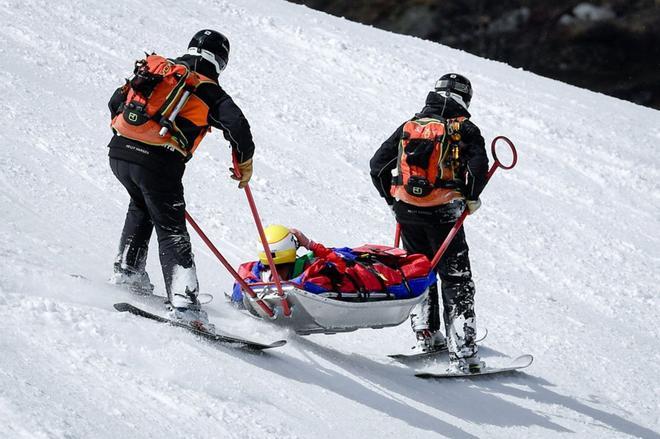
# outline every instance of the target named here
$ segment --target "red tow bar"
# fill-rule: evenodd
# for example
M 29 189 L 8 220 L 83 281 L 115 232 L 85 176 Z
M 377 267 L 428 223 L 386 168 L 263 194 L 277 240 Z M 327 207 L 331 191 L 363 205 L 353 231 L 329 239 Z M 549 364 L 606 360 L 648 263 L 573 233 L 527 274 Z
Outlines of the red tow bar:
M 267 258 L 272 277 L 276 286 L 279 297 L 280 295 L 283 314 L 285 317 L 289 317 L 291 313 L 290 307 L 283 291 L 279 274 L 273 260 L 272 256 L 263 228 L 249 184 L 244 188 L 249 205 Z M 232 157 L 234 166 L 233 170 L 234 174 L 237 178 L 241 177 L 237 159 L 235 155 Z
M 215 246 L 187 211 L 185 213 L 186 219 L 212 252 L 247 294 L 254 299 L 258 297 L 251 288 L 240 276 L 226 259 Z M 273 317 L 275 312 L 264 302 L 260 298 L 255 301 L 269 317 Z
M 495 161 L 488 172 L 486 178 L 488 182 L 498 167 L 507 170 L 513 169 L 517 162 L 517 152 L 513 143 L 507 138 L 503 136 L 496 136 L 491 143 L 491 151 Z M 443 243 L 436 253 L 431 263 L 431 270 L 434 270 L 455 236 L 462 226 L 468 214 L 467 208 L 456 222 L 445 239 Z M 496 150 L 496 145 L 498 140 L 502 140 L 507 143 L 511 151 L 512 157 L 511 165 L 504 165 L 499 161 Z

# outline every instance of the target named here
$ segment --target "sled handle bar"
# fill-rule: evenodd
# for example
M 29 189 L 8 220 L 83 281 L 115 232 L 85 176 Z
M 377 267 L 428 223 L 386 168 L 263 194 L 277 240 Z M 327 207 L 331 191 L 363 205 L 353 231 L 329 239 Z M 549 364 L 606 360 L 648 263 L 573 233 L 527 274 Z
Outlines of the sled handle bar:
M 491 146 L 491 152 L 494 158 L 495 162 L 489 171 L 487 179 L 489 179 L 495 171 L 496 168 L 499 167 L 505 170 L 509 170 L 514 168 L 517 163 L 517 151 L 514 145 L 511 140 L 504 136 L 498 136 L 493 139 Z M 504 165 L 499 159 L 497 155 L 497 150 L 496 146 L 498 140 L 503 140 L 509 147 L 512 157 L 510 165 Z
M 271 275 L 276 286 L 278 294 L 281 299 L 282 310 L 285 317 L 290 317 L 291 313 L 291 310 L 282 288 L 280 276 L 274 263 L 272 254 L 269 247 L 258 211 L 249 184 L 244 187 L 245 192 L 252 215 L 261 240 L 271 273 Z M 236 154 L 232 153 L 233 166 L 232 171 L 235 177 L 240 179 L 241 175 L 240 173 L 238 160 Z
M 188 212 L 186 210 L 185 214 L 185 218 L 213 253 L 241 287 L 252 299 L 256 299 L 256 302 L 267 315 L 272 318 L 275 316 L 274 311 L 262 300 L 258 298 L 256 294 L 252 289 L 240 276 L 226 259 L 215 246 Z
M 487 174 L 486 179 L 487 184 L 495 171 L 499 168 L 506 170 L 512 169 L 517 163 L 517 152 L 513 143 L 506 136 L 496 136 L 491 143 L 491 151 L 494 158 L 494 162 Z M 435 270 L 440 261 L 453 239 L 460 229 L 469 213 L 468 209 L 466 208 L 453 227 L 436 253 L 431 263 L 431 271 Z M 496 152 L 496 145 L 498 140 L 503 140 L 510 148 L 512 156 L 511 164 L 507 165 L 504 165 L 500 162 Z

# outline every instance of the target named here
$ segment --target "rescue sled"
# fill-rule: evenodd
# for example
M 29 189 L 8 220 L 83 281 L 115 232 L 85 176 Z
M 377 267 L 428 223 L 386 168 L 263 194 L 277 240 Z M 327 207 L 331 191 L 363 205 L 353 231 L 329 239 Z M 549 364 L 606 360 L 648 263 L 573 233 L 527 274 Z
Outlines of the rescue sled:
M 186 219 L 213 253 L 236 281 L 245 295 L 244 305 L 252 314 L 278 325 L 288 327 L 301 334 L 350 332 L 362 328 L 381 328 L 399 325 L 405 321 L 414 307 L 426 298 L 431 279 L 426 286 L 407 297 L 384 298 L 384 300 L 365 300 L 361 301 L 341 300 L 327 296 L 333 294 L 332 290 L 309 292 L 306 283 L 283 282 L 278 276 L 249 185 L 244 189 L 271 271 L 274 275 L 274 282 L 270 283 L 257 282 L 248 284 L 231 265 L 210 240 L 190 215 L 186 211 Z M 517 152 L 512 142 L 504 136 L 498 136 L 492 141 L 491 148 L 495 161 L 489 170 L 486 179 L 490 180 L 494 172 L 499 168 L 507 170 L 513 168 L 517 161 Z M 455 224 L 429 264 L 427 274 L 431 276 L 445 251 L 469 214 L 466 209 Z M 504 141 L 510 148 L 512 159 L 510 165 L 503 165 L 497 157 L 496 144 L 498 140 Z M 400 229 L 397 224 L 394 248 L 398 247 Z M 239 179 L 238 162 L 234 156 L 234 174 Z M 403 284 L 408 282 L 405 278 Z
M 281 305 L 283 298 L 279 295 L 274 284 L 250 285 L 258 298 L 245 297 L 248 303 L 246 307 L 251 313 L 277 325 L 289 328 L 302 335 L 318 333 L 331 334 L 342 332 L 349 332 L 364 328 L 371 328 L 378 329 L 386 327 L 396 326 L 406 321 L 413 307 L 425 299 L 428 293 L 428 289 L 419 296 L 407 299 L 378 300 L 362 302 L 351 302 L 323 296 L 306 291 L 293 284 L 287 283 L 282 284 L 282 291 L 290 309 L 290 315 L 286 318 Z M 262 300 L 275 311 L 271 317 L 257 304 L 257 300 Z
M 401 249 L 382 245 L 367 244 L 357 247 L 327 248 L 315 242 L 313 246 L 315 256 L 300 275 L 293 279 L 281 282 L 281 293 L 278 284 L 260 281 L 264 275 L 271 276 L 268 265 L 258 261 L 244 263 L 239 267 L 238 274 L 252 290 L 253 294 L 249 294 L 243 286 L 236 283 L 230 300 L 236 305 L 245 308 L 254 315 L 271 321 L 276 324 L 290 328 L 300 334 L 347 332 L 362 328 L 380 328 L 399 325 L 406 320 L 412 308 L 426 298 L 429 286 L 436 283 L 436 273 L 430 270 L 430 262 L 426 256 L 418 254 L 410 254 Z M 289 312 L 287 316 L 285 306 Z

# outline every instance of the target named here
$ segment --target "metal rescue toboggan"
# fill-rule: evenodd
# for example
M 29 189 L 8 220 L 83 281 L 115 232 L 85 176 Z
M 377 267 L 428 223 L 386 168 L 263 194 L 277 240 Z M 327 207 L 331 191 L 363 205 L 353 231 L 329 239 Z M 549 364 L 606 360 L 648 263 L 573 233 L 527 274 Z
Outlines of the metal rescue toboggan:
M 275 267 L 269 247 L 250 187 L 246 185 L 244 189 L 273 277 L 273 282 L 264 282 L 247 284 L 210 240 L 187 211 L 186 219 L 247 295 L 254 315 L 278 325 L 287 327 L 302 335 L 317 333 L 329 334 L 354 331 L 361 328 L 381 328 L 399 325 L 407 319 L 413 307 L 422 301 L 428 293 L 428 290 L 416 298 L 362 302 L 348 302 L 320 296 L 306 291 L 294 283 L 281 280 Z M 497 136 L 492 140 L 491 147 L 494 162 L 487 174 L 487 183 L 498 168 L 509 170 L 517 164 L 517 152 L 513 143 L 505 136 Z M 468 215 L 467 208 L 451 230 L 431 262 L 431 271 L 435 268 Z M 510 148 L 512 157 L 511 164 L 506 166 L 499 161 L 496 151 L 497 140 L 503 140 Z M 397 223 L 394 246 L 399 248 L 400 238 L 400 227 Z M 241 178 L 235 156 L 233 171 L 236 177 Z

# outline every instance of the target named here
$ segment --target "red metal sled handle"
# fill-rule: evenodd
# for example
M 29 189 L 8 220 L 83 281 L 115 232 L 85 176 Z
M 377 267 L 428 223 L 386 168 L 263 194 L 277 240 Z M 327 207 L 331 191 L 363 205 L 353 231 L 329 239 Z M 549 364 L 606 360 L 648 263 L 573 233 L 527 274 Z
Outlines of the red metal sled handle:
M 196 232 L 222 264 L 242 288 L 251 298 L 255 299 L 257 296 L 251 288 L 240 276 L 226 259 L 215 246 L 188 212 L 186 210 L 185 215 L 186 219 Z M 269 317 L 273 317 L 275 312 L 264 302 L 260 298 L 255 301 Z
M 249 184 L 247 184 L 244 188 L 250 209 L 254 219 L 268 262 L 272 277 L 276 286 L 278 294 L 281 298 L 281 303 L 284 317 L 289 317 L 291 314 L 291 310 L 283 290 L 279 274 L 273 260 L 272 256 L 264 231 L 263 227 Z M 236 155 L 232 153 L 233 166 L 233 172 L 236 178 L 240 178 L 241 176 Z
M 496 165 L 501 168 L 505 170 L 509 170 L 515 167 L 517 163 L 517 151 L 514 145 L 511 140 L 504 136 L 498 136 L 493 139 L 491 146 L 491 151 Z M 496 145 L 498 140 L 503 140 L 509 147 L 511 152 L 512 158 L 511 164 L 507 166 L 503 164 L 498 158 Z M 491 168 L 489 172 L 488 179 L 493 174 L 495 168 Z
M 491 151 L 494 158 L 494 162 L 487 174 L 487 183 L 498 168 L 506 170 L 512 169 L 517 164 L 517 152 L 513 143 L 507 138 L 503 136 L 496 136 L 491 143 Z M 441 246 L 436 253 L 431 263 L 431 270 L 435 269 L 455 236 L 462 226 L 469 212 L 466 208 L 465 210 L 456 222 L 445 239 Z M 510 148 L 512 156 L 512 161 L 510 165 L 503 165 L 498 159 L 496 151 L 496 144 L 498 140 L 504 140 Z

